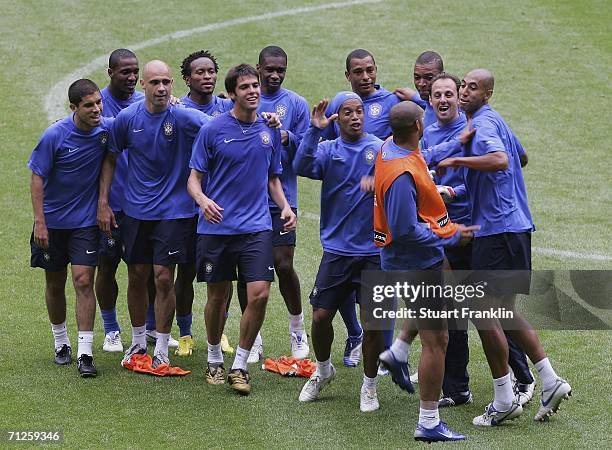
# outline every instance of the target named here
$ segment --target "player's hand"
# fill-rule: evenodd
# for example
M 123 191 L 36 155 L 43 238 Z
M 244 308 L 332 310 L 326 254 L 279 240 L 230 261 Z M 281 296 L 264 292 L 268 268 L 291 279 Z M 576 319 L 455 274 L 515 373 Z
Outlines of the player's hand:
M 284 222 L 284 231 L 295 231 L 297 224 L 297 216 L 293 211 L 290 206 L 286 206 L 286 207 L 282 209 L 280 217 Z
M 177 105 L 177 104 L 181 103 L 180 98 L 173 96 L 175 95 L 170 95 L 169 103 L 173 105 Z
M 431 180 L 434 181 L 434 178 L 436 174 L 436 170 L 431 169 L 433 170 L 428 170 L 428 173 Z
M 111 237 L 111 230 L 118 227 L 114 214 L 111 208 L 107 205 L 98 205 L 97 218 L 98 227 L 99 227 L 101 231 Z
M 324 114 L 329 103 L 329 99 L 323 99 L 312 109 L 311 124 L 317 128 L 322 129 L 326 128 L 329 124 L 331 122 L 337 119 L 338 114 L 334 114 L 328 117 Z
M 451 158 L 447 158 L 443 160 L 437 165 L 436 169 L 436 173 L 439 177 L 440 176 L 444 175 L 449 168 L 451 169 L 457 167 L 456 164 L 456 159 L 452 157 Z
M 412 98 L 416 93 L 416 91 L 410 88 L 406 87 L 402 88 L 396 88 L 393 93 L 399 98 L 404 101 L 409 100 L 413 99 Z
M 44 249 L 48 249 L 49 243 L 49 239 L 48 228 L 44 222 L 35 222 L 34 227 L 33 236 L 34 234 L 34 241 L 36 245 L 40 248 Z
M 459 136 L 459 140 L 462 145 L 464 145 L 470 142 L 475 134 L 476 133 L 476 129 L 472 128 L 471 125 L 471 118 L 469 118 L 468 117 L 466 126 Z
M 261 117 L 265 120 L 268 127 L 273 128 L 280 128 L 282 125 L 280 119 L 276 113 L 270 112 L 263 112 L 262 114 L 261 112 Z
M 456 196 L 455 192 L 451 186 L 441 185 L 436 185 L 437 190 L 440 195 L 445 203 L 451 203 L 455 200 Z
M 374 192 L 374 177 L 372 176 L 363 176 L 360 181 L 360 187 L 361 191 L 366 192 Z
M 460 234 L 459 246 L 464 246 L 468 244 L 472 240 L 474 236 L 473 232 L 480 229 L 480 225 L 475 225 L 467 226 L 460 224 L 458 226 L 458 231 Z
M 205 219 L 210 223 L 217 224 L 221 222 L 223 218 L 221 211 L 224 210 L 212 200 L 206 197 L 199 206 Z
M 281 130 L 281 145 L 286 146 L 288 145 L 289 141 L 289 135 L 287 131 L 285 130 Z

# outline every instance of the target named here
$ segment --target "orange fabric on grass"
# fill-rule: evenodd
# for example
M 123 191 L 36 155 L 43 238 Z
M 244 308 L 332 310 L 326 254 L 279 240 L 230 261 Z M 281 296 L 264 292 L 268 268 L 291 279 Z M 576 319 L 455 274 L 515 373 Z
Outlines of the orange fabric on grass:
M 148 355 L 140 355 L 132 355 L 129 361 L 123 364 L 126 369 L 131 370 L 137 373 L 145 373 L 157 376 L 184 376 L 190 373 L 190 371 L 186 371 L 178 367 L 174 367 L 167 364 L 160 364 L 155 370 L 152 366 L 152 358 Z
M 266 358 L 264 362 L 263 368 L 268 371 L 276 373 L 285 376 L 296 376 L 308 378 L 313 374 L 316 369 L 316 364 L 309 359 L 296 360 L 298 359 L 291 357 L 282 356 L 277 359 Z

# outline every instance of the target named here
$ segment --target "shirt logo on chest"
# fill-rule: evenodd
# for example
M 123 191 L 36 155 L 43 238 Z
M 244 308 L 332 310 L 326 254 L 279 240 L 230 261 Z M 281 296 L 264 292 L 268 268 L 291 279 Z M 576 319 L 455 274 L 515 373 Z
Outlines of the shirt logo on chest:
M 164 134 L 166 137 L 170 137 L 172 136 L 174 132 L 174 128 L 173 123 L 169 122 L 165 122 L 163 126 Z
M 379 117 L 382 111 L 382 105 L 379 103 L 374 103 L 370 105 L 369 104 L 368 113 L 369 111 L 369 116 L 374 118 Z
M 266 131 L 262 131 L 260 134 L 260 136 L 262 144 L 267 145 L 269 145 L 271 141 L 271 138 L 268 132 Z
M 100 142 L 103 146 L 104 145 L 107 143 L 108 139 L 108 132 L 105 131 L 100 134 Z
M 365 150 L 364 155 L 365 160 L 366 164 L 370 165 L 370 166 L 374 164 L 375 160 L 375 156 L 376 156 L 374 148 L 370 147 Z
M 284 119 L 287 113 L 288 107 L 283 104 L 278 104 L 276 107 L 276 114 L 278 115 L 279 119 Z

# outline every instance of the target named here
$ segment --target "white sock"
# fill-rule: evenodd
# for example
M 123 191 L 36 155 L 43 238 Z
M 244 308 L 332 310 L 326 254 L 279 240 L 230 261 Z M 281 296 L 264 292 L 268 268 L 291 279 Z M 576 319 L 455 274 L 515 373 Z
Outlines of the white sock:
M 316 363 L 317 365 L 317 369 L 316 369 L 321 377 L 322 378 L 326 378 L 330 377 L 332 373 L 331 366 L 331 358 L 325 361 L 318 361 L 318 359 Z
M 289 320 L 290 322 L 289 327 L 290 333 L 295 333 L 299 334 L 304 332 L 304 317 L 303 312 L 297 315 L 288 314 Z
M 549 360 L 546 356 L 545 358 L 538 362 L 534 364 L 540 376 L 542 383 L 542 390 L 546 391 L 554 387 L 555 384 L 558 377 L 551 365 Z
M 253 345 L 262 345 L 263 343 L 262 337 L 260 333 L 259 331 L 256 337 Z
M 377 384 L 377 377 L 371 378 L 364 374 L 363 377 L 363 382 L 361 390 L 362 392 L 368 389 L 372 389 L 376 390 Z
M 511 377 L 510 373 L 506 374 L 506 375 L 496 379 L 493 379 L 494 395 L 493 407 L 498 411 L 505 411 L 509 410 L 512 405 L 514 397 L 512 386 Z
M 93 331 L 78 331 L 78 346 L 77 353 L 78 357 L 84 354 L 91 356 L 93 356 L 92 350 L 93 344 Z
M 237 346 L 235 358 L 231 367 L 231 370 L 240 369 L 247 371 L 247 360 L 251 350 L 244 349 L 239 346 Z
M 62 323 L 58 324 L 51 324 L 52 331 L 54 338 L 54 344 L 56 349 L 60 349 L 64 344 L 68 345 L 70 347 L 71 345 L 68 337 L 66 325 L 66 320 Z
M 223 355 L 221 349 L 221 344 L 211 345 L 213 344 L 208 343 L 208 355 L 207 362 L 212 365 L 222 365 L 224 361 Z
M 410 346 L 411 345 L 398 338 L 396 338 L 390 348 L 391 351 L 397 360 L 401 362 L 408 362 Z
M 165 333 L 157 332 L 157 338 L 154 353 L 152 354 L 156 355 L 160 354 L 168 358 L 168 344 L 170 333 Z
M 144 324 L 143 326 L 137 327 L 132 326 L 132 345 L 137 344 L 142 348 L 145 349 L 147 348 L 146 337 L 146 327 Z
M 419 411 L 419 416 L 418 423 L 424 427 L 430 429 L 435 428 L 440 422 L 439 411 L 437 408 L 432 410 L 425 409 L 421 407 Z

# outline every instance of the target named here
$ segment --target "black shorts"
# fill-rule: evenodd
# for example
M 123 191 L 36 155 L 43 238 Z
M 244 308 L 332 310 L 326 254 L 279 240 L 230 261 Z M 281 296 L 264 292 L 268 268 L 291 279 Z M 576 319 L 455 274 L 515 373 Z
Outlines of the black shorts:
M 270 212 L 272 220 L 273 234 L 272 243 L 273 247 L 284 246 L 295 246 L 296 242 L 296 231 L 284 231 L 284 221 L 280 218 L 281 210 L 277 208 L 271 208 Z M 297 208 L 292 208 L 293 212 L 297 215 Z
M 195 260 L 195 235 L 197 223 L 197 217 L 163 220 L 141 220 L 125 215 L 121 224 L 121 237 L 123 241 L 124 249 L 123 259 L 128 264 L 153 264 L 167 266 L 178 264 L 193 264 Z
M 119 262 L 123 255 L 123 242 L 121 238 L 121 224 L 125 216 L 122 211 L 116 211 L 114 214 L 118 227 L 111 230 L 111 234 L 110 238 L 106 232 L 99 231 L 99 239 L 98 254 L 100 257 L 104 257 L 115 260 Z
M 31 267 L 39 267 L 45 270 L 55 272 L 66 269 L 67 264 L 89 266 L 96 267 L 98 262 L 98 234 L 99 230 L 97 226 L 91 226 L 89 227 L 70 229 L 48 229 L 49 239 L 49 245 L 48 249 L 43 249 L 37 246 L 34 242 L 33 231 L 30 239 L 31 249 Z
M 472 254 L 472 245 L 470 242 L 468 245 L 455 247 L 451 247 L 445 248 L 445 255 L 449 263 L 451 270 L 469 270 L 473 267 L 471 266 Z
M 325 309 L 337 309 L 354 294 L 358 303 L 360 302 L 362 283 L 361 272 L 367 270 L 380 270 L 380 255 L 364 256 L 345 256 L 324 252 L 321 261 L 315 282 L 315 285 L 310 295 L 310 302 L 312 306 Z
M 213 283 L 225 281 L 232 281 L 237 279 L 237 268 L 240 274 L 240 280 L 247 283 L 257 281 L 274 281 L 274 269 L 272 249 L 272 231 L 264 231 L 249 234 L 227 235 L 197 234 L 197 281 L 202 282 L 209 282 Z
M 472 243 L 472 269 L 476 271 L 475 276 L 485 278 L 492 293 L 501 294 L 515 294 L 519 293 L 528 294 L 531 280 L 531 232 L 523 232 L 521 233 L 505 233 L 475 238 Z

